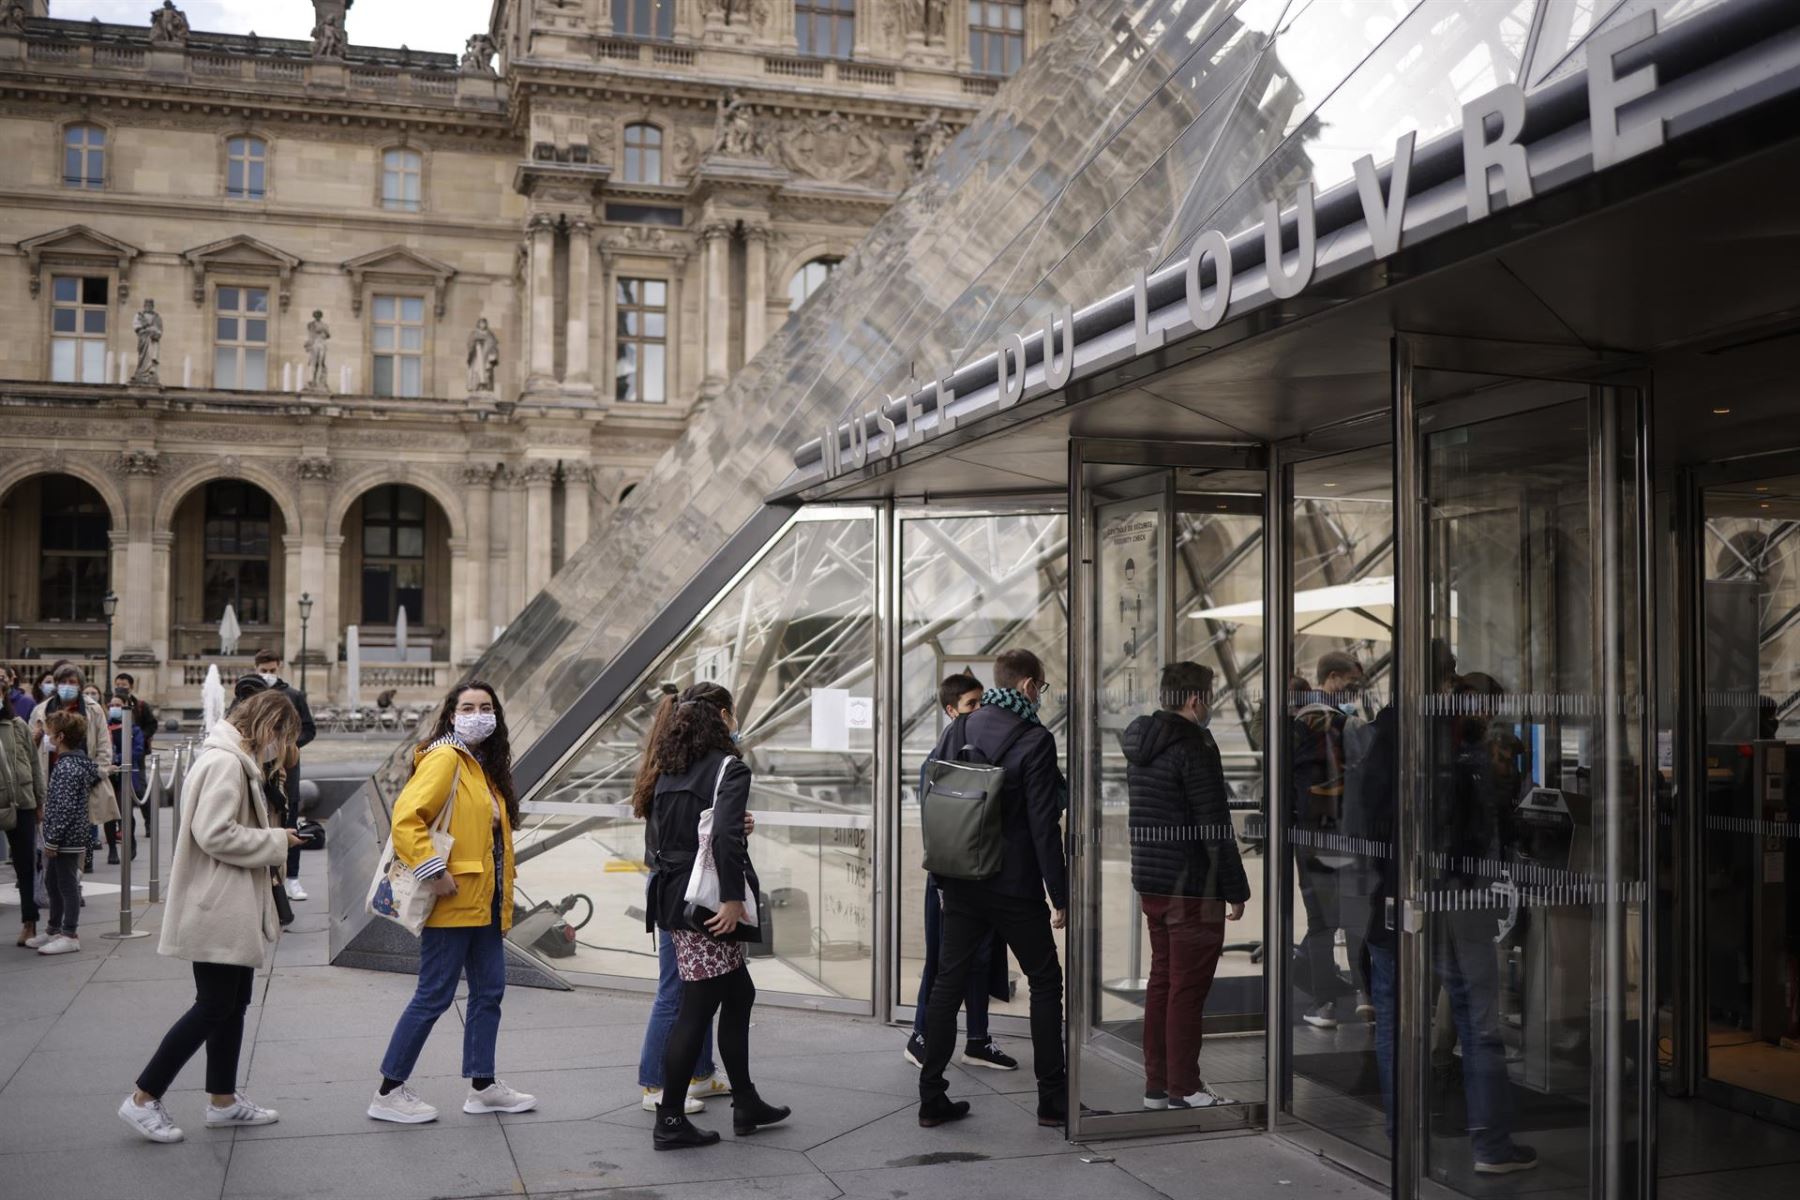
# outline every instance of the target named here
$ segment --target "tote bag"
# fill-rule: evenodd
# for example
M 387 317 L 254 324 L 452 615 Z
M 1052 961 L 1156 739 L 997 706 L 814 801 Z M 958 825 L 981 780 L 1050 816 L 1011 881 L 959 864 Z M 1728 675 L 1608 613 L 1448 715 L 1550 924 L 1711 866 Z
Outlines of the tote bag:
M 369 913 L 395 922 L 416 935 L 420 933 L 435 904 L 437 896 L 421 883 L 395 852 L 391 830 L 368 892 L 365 906 Z M 454 840 L 449 831 L 450 818 L 455 804 L 460 774 L 460 760 L 453 776 L 448 798 L 427 831 L 435 854 L 448 863 Z
M 685 895 L 687 905 L 716 914 L 721 904 L 721 885 L 713 852 L 713 818 L 723 777 L 733 759 L 726 755 L 715 781 L 714 805 L 701 812 L 698 823 L 698 848 Z M 745 910 L 744 924 L 754 927 L 759 926 L 759 917 L 754 889 L 747 889 L 747 895 L 742 902 Z

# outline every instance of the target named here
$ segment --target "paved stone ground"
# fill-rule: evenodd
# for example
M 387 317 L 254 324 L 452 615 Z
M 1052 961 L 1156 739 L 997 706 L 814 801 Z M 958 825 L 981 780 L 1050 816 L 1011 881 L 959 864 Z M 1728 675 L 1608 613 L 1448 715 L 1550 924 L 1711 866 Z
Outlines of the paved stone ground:
M 211 1132 L 203 1127 L 202 1059 L 192 1061 L 167 1099 L 188 1140 L 172 1147 L 143 1143 L 117 1120 L 114 1109 L 166 1027 L 192 1000 L 189 964 L 157 956 L 153 938 L 111 943 L 97 935 L 116 926 L 117 890 L 89 898 L 81 954 L 48 960 L 11 945 L 18 912 L 10 866 L 0 870 L 0 1196 L 88 1199 L 373 1197 L 382 1200 L 538 1196 L 655 1200 L 710 1197 L 822 1200 L 842 1196 L 1063 1200 L 1206 1197 L 1363 1200 L 1376 1194 L 1364 1182 L 1283 1141 L 1256 1135 L 1075 1145 L 1031 1122 L 1031 1079 L 953 1070 L 952 1094 L 973 1100 L 974 1115 L 956 1126 L 921 1131 L 914 1120 L 916 1072 L 900 1058 L 900 1032 L 872 1021 L 760 1007 L 753 1035 L 753 1066 L 766 1095 L 797 1110 L 790 1123 L 742 1140 L 730 1137 L 728 1102 L 714 1101 L 699 1122 L 727 1133 L 717 1148 L 670 1154 L 652 1152 L 649 1115 L 639 1109 L 635 1067 L 648 998 L 625 992 L 511 990 L 506 1000 L 498 1057 L 507 1080 L 540 1096 L 539 1111 L 515 1116 L 467 1116 L 460 1112 L 460 1004 L 439 1023 L 413 1083 L 444 1115 L 433 1125 L 402 1127 L 371 1121 L 364 1113 L 391 1024 L 412 989 L 410 977 L 327 966 L 322 854 L 308 853 L 303 875 L 314 892 L 259 979 L 240 1072 L 247 1093 L 283 1113 L 277 1125 Z M 138 894 L 137 925 L 154 931 L 161 913 Z M 90 880 L 96 892 L 116 881 L 116 869 L 101 868 Z M 1082 1162 L 1098 1151 L 1112 1162 Z

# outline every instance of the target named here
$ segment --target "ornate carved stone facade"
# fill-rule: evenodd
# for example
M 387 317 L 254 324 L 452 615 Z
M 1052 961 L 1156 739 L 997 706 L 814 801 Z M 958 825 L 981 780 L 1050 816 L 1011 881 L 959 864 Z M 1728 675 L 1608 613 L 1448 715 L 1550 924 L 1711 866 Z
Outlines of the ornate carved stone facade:
M 457 55 L 362 47 L 342 4 L 321 0 L 312 38 L 293 42 L 192 29 L 179 1 L 146 4 L 145 26 L 52 20 L 35 2 L 0 7 L 0 147 L 12 169 L 0 208 L 0 303 L 11 316 L 0 372 L 0 659 L 18 653 L 25 634 L 40 653 L 94 651 L 105 635 L 90 601 L 96 579 L 123 597 L 113 639 L 154 697 L 207 654 L 206 627 L 229 592 L 251 639 L 300 647 L 299 595 L 313 598 L 307 650 L 330 671 L 349 625 L 360 624 L 367 661 L 397 607 L 420 605 L 432 658 L 446 674 L 474 658 L 675 439 L 693 407 L 717 392 L 975 111 L 1000 81 L 972 72 L 964 7 L 858 0 L 841 58 L 805 55 L 791 5 L 770 0 L 679 0 L 669 30 L 630 30 L 621 4 L 502 0 Z M 49 508 L 102 522 L 64 581 L 42 584 L 33 565 L 58 536 Z M 133 320 L 148 299 L 161 320 L 155 372 L 139 373 Z M 1025 54 L 1050 34 L 1051 0 L 1023 0 Z M 471 370 L 471 332 L 485 319 L 496 349 Z

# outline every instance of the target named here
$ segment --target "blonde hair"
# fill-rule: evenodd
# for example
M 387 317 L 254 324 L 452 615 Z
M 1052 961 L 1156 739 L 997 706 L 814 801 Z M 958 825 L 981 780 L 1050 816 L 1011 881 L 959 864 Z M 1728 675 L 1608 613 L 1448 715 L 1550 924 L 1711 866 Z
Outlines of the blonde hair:
M 269 690 L 245 698 L 232 707 L 228 720 L 239 734 L 252 758 L 262 762 L 262 752 L 270 748 L 277 749 L 273 775 L 278 782 L 284 779 L 286 769 L 298 760 L 297 740 L 300 730 L 299 715 L 294 705 L 282 692 Z

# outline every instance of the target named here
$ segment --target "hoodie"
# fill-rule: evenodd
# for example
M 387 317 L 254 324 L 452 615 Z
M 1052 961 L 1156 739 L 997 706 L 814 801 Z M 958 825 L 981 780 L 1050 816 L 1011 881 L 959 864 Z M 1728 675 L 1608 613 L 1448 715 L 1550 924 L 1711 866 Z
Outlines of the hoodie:
M 100 769 L 84 751 L 78 749 L 59 754 L 49 780 L 42 830 L 45 845 L 59 849 L 85 851 L 89 844 L 89 793 L 101 777 Z
M 1160 711 L 1134 720 L 1123 734 L 1122 747 L 1128 764 L 1129 826 L 1133 888 L 1141 894 L 1213 899 L 1242 904 L 1249 899 L 1250 890 L 1237 845 L 1219 751 L 1210 733 L 1178 713 Z

